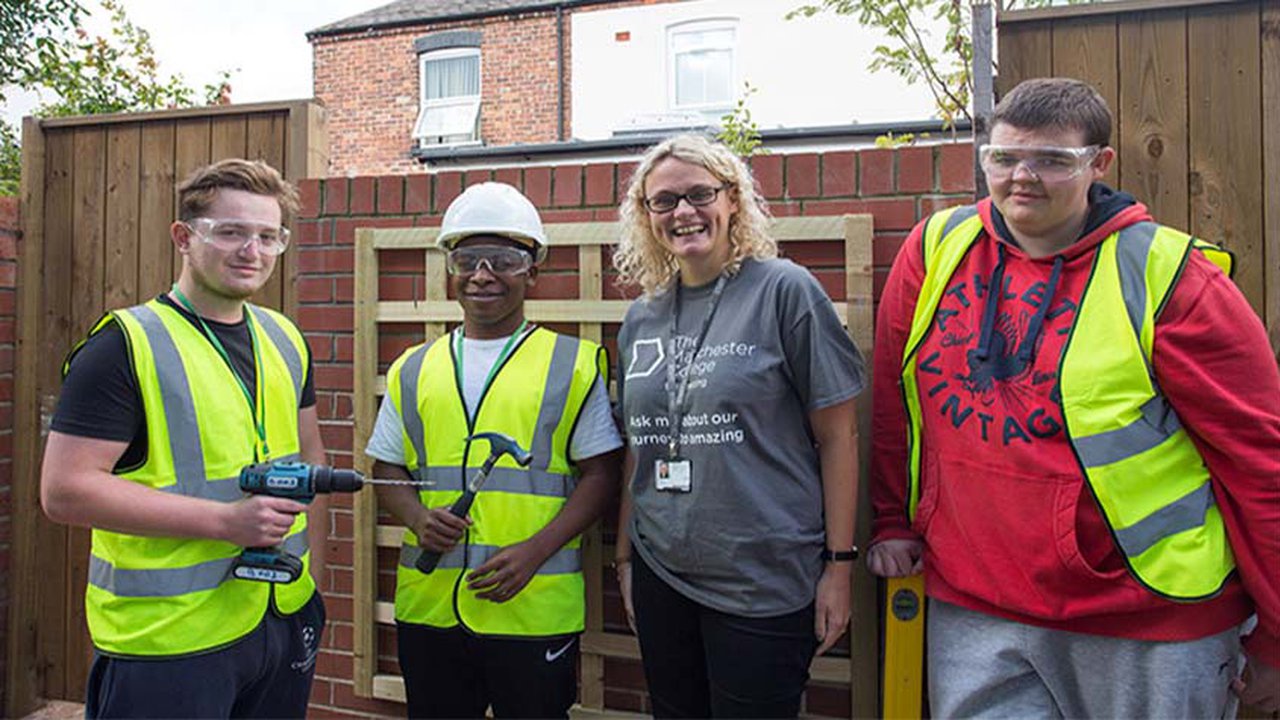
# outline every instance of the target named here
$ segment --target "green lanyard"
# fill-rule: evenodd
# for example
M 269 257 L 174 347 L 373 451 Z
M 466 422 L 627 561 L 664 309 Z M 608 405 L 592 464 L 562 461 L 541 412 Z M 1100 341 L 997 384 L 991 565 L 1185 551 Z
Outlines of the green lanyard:
M 197 320 L 205 336 L 226 364 L 249 405 L 259 441 L 259 452 L 255 451 L 255 461 L 270 459 L 270 452 L 267 441 L 265 426 L 265 403 L 260 403 L 246 385 L 236 369 L 223 345 L 175 283 L 172 287 L 172 291 L 178 300 Z M 255 387 L 260 387 L 263 369 L 259 349 L 259 342 L 253 322 L 246 312 L 245 320 L 250 330 L 251 347 L 253 351 L 255 371 Z
M 516 340 L 521 336 L 527 325 L 527 320 L 523 320 L 516 331 L 510 336 L 500 352 L 498 357 L 490 368 L 481 391 L 480 396 L 477 400 L 476 413 L 478 414 L 479 402 L 485 395 L 496 373 L 508 357 Z M 464 387 L 463 371 L 464 365 L 463 361 L 464 333 L 463 328 L 459 327 L 456 334 L 455 351 L 455 374 L 458 388 L 461 393 Z M 469 421 L 474 421 L 474 417 L 469 417 Z

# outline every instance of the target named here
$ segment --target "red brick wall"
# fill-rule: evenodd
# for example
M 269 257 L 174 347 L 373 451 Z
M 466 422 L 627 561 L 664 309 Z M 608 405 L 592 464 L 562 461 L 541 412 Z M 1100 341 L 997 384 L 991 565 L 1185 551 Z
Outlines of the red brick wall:
M 605 163 L 574 166 L 516 168 L 303 181 L 304 210 L 298 224 L 300 324 L 314 351 L 317 394 L 324 438 L 333 462 L 349 468 L 352 458 L 353 241 L 355 228 L 438 224 L 446 206 L 465 186 L 492 178 L 518 186 L 541 209 L 544 222 L 608 221 L 616 219 L 616 204 L 634 165 Z M 892 259 L 914 223 L 935 209 L 972 200 L 973 187 L 971 144 L 806 154 L 757 156 L 751 165 L 775 216 L 871 213 L 874 217 L 875 294 L 879 296 Z M 311 712 L 319 717 L 403 713 L 397 704 L 356 699 L 352 691 L 352 522 L 350 496 L 334 496 L 334 527 L 328 543 L 329 576 L 322 585 L 329 608 L 330 626 L 319 661 Z M 380 300 L 425 298 L 421 251 L 382 251 L 380 255 Z M 640 667 L 631 661 L 605 661 L 606 706 L 623 710 L 648 711 Z M 531 297 L 577 298 L 576 248 L 553 249 Z M 784 244 L 786 255 L 810 267 L 834 298 L 844 297 L 843 257 L 831 258 L 818 242 Z M 806 713 L 848 718 L 848 690 L 814 685 L 806 695 Z M 421 339 L 419 328 L 381 325 L 378 345 L 382 371 L 403 349 Z M 608 630 L 626 631 L 611 573 L 607 573 L 605 622 Z M 380 671 L 395 672 L 393 633 L 385 629 L 379 635 Z M 390 599 L 394 583 L 388 552 L 382 552 L 387 570 L 379 574 L 379 598 Z M 622 297 L 618 289 L 607 283 L 605 297 Z M 615 327 L 605 329 L 607 341 L 617 335 Z
M 429 33 L 459 29 L 481 31 L 481 140 L 489 146 L 558 141 L 557 46 L 555 12 L 544 11 L 467 21 L 437 23 L 344 36 L 319 37 L 313 40 L 314 94 L 328 109 L 330 176 L 414 172 L 420 167 L 411 157 L 413 124 L 419 110 L 419 71 L 413 41 Z M 592 6 L 565 9 L 563 16 L 565 133 L 571 135 L 571 13 L 592 11 Z M 610 9 L 638 3 L 611 3 Z M 649 4 L 675 0 L 643 0 Z
M 0 197 L 0 641 L 7 639 L 7 628 L 11 534 L 11 496 L 13 441 L 13 416 L 15 337 L 15 312 L 17 261 L 17 245 L 19 234 L 19 204 L 17 198 Z M 0 656 L 0 678 L 6 671 L 5 659 Z M 0 705 L 4 701 L 3 688 L 0 688 Z

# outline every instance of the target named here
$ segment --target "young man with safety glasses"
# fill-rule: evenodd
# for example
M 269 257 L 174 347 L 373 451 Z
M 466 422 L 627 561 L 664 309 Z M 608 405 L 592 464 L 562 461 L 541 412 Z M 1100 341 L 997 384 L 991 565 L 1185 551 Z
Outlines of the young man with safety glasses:
M 404 677 L 409 717 L 482 718 L 491 706 L 494 717 L 565 717 L 576 696 L 577 638 L 584 628 L 581 534 L 617 497 L 622 442 L 609 409 L 606 355 L 600 345 L 531 325 L 524 316 L 524 300 L 548 251 L 537 209 L 511 185 L 488 182 L 471 186 L 448 206 L 437 242 L 447 253 L 450 290 L 463 309 L 463 323 L 451 333 L 404 351 L 387 372 L 387 391 L 366 450 L 377 476 L 424 479 L 428 483 L 420 492 L 410 487 L 379 487 L 379 503 L 406 527 L 397 574 L 395 609 L 400 667 Z M 526 468 L 507 455 L 498 459 L 464 518 L 448 511 L 494 450 L 479 433 L 502 433 L 534 456 Z M 425 551 L 442 555 L 429 574 L 416 567 Z
M 284 498 L 242 495 L 236 482 L 242 466 L 273 460 L 325 461 L 316 413 L 310 354 L 301 332 L 285 316 L 247 301 L 266 283 L 290 237 L 284 223 L 297 208 L 296 190 L 265 162 L 228 159 L 197 170 L 179 188 L 179 215 L 169 234 L 183 265 L 172 289 L 140 305 L 107 313 L 67 358 L 63 388 L 47 442 L 41 479 L 42 503 L 51 520 L 93 528 L 85 613 L 96 654 L 87 685 L 86 717 L 304 717 L 325 618 L 323 604 L 309 571 L 308 539 L 321 548 L 327 531 L 322 501 L 310 507 L 317 526 L 308 530 L 306 505 Z M 232 573 L 243 548 L 279 546 L 302 559 L 304 571 L 294 582 L 275 584 L 237 579 Z
M 925 573 L 930 605 L 927 639 L 931 712 L 937 717 L 1234 717 L 1236 697 L 1273 713 L 1280 702 L 1280 381 L 1263 326 L 1229 276 L 1231 257 L 1220 248 L 1154 222 L 1142 204 L 1100 182 L 1113 162 L 1110 110 L 1095 90 L 1076 79 L 1040 79 L 1020 83 L 997 105 L 989 144 L 978 151 L 992 195 L 975 205 L 944 210 L 917 225 L 895 260 L 879 309 L 876 338 L 872 496 L 876 520 L 867 563 L 880 576 Z M 1243 644 L 1249 667 L 1239 667 L 1242 625 L 1255 610 L 1259 621 Z

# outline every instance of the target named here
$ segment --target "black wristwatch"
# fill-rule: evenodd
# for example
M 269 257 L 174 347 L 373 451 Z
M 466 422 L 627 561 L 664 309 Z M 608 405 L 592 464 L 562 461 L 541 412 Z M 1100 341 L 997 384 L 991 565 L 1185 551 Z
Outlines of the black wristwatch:
M 854 561 L 858 558 L 859 552 L 857 547 L 853 546 L 850 550 L 834 551 L 828 548 L 824 548 L 821 555 L 822 560 L 828 562 L 847 562 Z

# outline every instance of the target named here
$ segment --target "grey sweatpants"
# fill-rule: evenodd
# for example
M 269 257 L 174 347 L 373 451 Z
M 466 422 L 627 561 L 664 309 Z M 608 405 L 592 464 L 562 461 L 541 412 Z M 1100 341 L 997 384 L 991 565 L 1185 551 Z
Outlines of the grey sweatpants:
M 932 718 L 1235 718 L 1237 703 L 1228 686 L 1238 673 L 1240 653 L 1239 628 L 1186 642 L 1156 642 L 1082 634 L 1029 626 L 931 599 L 927 619 L 929 696 Z

